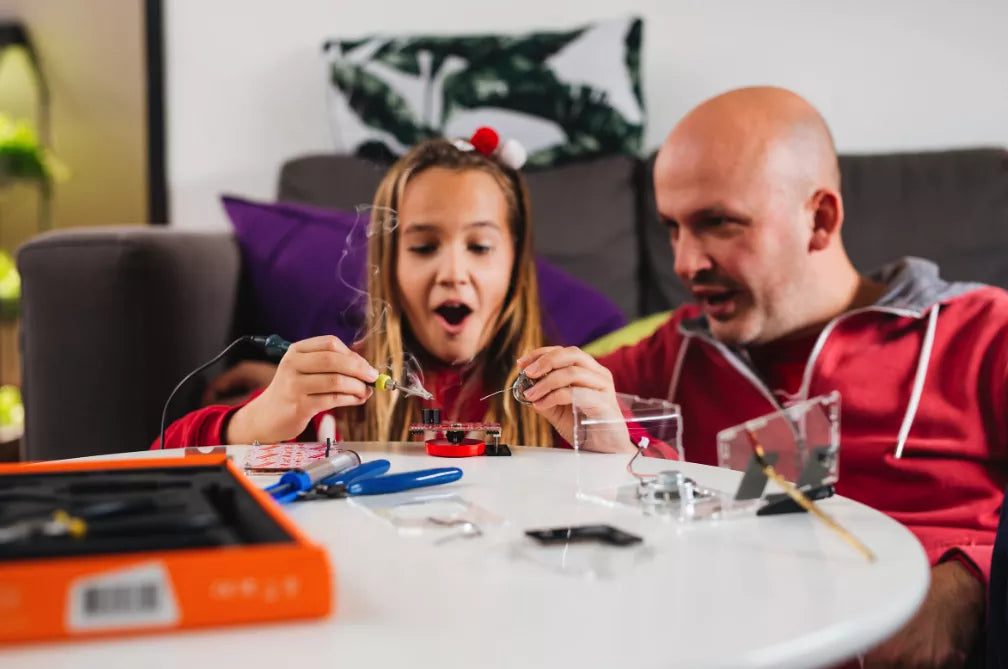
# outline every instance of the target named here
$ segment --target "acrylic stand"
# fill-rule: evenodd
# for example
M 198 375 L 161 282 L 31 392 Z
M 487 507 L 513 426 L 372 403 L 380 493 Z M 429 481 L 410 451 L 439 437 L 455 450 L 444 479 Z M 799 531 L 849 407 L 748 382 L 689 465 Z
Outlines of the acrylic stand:
M 765 462 L 773 466 L 783 478 L 795 484 L 809 497 L 816 499 L 831 495 L 838 478 L 840 395 L 836 392 L 789 405 L 781 411 L 771 413 L 721 431 L 717 434 L 719 466 L 742 471 L 743 475 L 736 489 L 723 490 L 705 486 L 703 480 L 694 480 L 673 467 L 653 475 L 634 471 L 636 455 L 628 462 L 627 469 L 637 480 L 617 488 L 580 495 L 585 498 L 607 504 L 635 508 L 649 515 L 656 515 L 680 521 L 720 518 L 737 515 L 766 515 L 800 510 L 781 488 L 769 480 L 754 453 L 756 443 L 763 449 Z
M 618 406 L 600 406 L 599 393 L 574 389 L 572 407 L 574 415 L 574 449 L 612 451 L 614 446 L 622 448 L 628 443 L 652 453 L 659 453 L 667 457 L 683 458 L 682 439 L 682 416 L 679 406 L 664 399 L 643 398 L 633 395 L 616 393 Z

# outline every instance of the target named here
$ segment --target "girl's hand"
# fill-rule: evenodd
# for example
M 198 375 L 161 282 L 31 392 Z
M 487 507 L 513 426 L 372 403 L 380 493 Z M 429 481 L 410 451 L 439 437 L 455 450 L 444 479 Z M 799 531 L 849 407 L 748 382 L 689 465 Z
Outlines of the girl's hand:
M 577 441 L 586 449 L 605 452 L 633 452 L 635 448 L 630 439 L 616 395 L 611 372 L 578 347 L 554 347 L 538 348 L 517 360 L 518 368 L 536 383 L 524 393 L 526 399 L 533 402 L 533 408 L 545 418 L 569 444 L 574 445 L 574 404 L 576 399 L 577 411 L 587 417 L 599 419 L 611 418 L 614 422 L 611 427 L 599 429 Z
M 280 362 L 274 377 L 265 390 L 233 415 L 226 429 L 226 442 L 231 444 L 262 443 L 275 443 L 295 438 L 302 433 L 316 414 L 336 407 L 360 405 L 371 396 L 372 390 L 365 382 L 375 382 L 379 372 L 335 336 L 321 336 L 293 343 Z

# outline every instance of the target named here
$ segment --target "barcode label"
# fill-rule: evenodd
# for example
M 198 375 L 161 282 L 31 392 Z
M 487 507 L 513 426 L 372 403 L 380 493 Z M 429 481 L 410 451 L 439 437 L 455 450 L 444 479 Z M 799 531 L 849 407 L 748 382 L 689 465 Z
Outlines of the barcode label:
M 178 610 L 168 573 L 160 562 L 147 564 L 80 578 L 72 584 L 69 592 L 68 627 L 71 631 L 89 631 L 102 629 L 164 626 L 174 624 L 178 619 Z
M 160 598 L 160 584 L 151 583 L 136 586 L 92 587 L 84 590 L 84 610 L 89 615 L 101 615 L 121 613 L 146 612 L 158 609 Z

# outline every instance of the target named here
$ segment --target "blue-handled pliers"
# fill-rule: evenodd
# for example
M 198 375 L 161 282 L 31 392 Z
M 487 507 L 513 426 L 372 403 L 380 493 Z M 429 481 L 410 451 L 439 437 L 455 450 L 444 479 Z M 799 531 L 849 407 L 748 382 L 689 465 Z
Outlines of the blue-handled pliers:
M 348 496 L 385 494 L 453 482 L 461 478 L 462 472 L 458 467 L 438 468 L 405 472 L 383 476 L 390 468 L 390 463 L 386 460 L 375 460 L 347 470 L 319 482 L 309 491 L 299 494 L 297 500 L 344 498 Z

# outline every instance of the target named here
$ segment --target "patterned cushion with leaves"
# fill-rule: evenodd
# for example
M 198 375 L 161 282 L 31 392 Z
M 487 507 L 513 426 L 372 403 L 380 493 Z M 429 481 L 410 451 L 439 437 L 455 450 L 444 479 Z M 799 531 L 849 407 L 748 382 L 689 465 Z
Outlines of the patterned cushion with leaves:
M 386 161 L 404 153 L 411 146 L 430 137 L 469 137 L 478 126 L 487 125 L 496 128 L 502 137 L 518 139 L 529 152 L 529 167 L 546 167 L 613 154 L 638 155 L 642 144 L 644 113 L 640 76 L 642 22 L 638 17 L 598 22 L 571 30 L 535 32 L 522 35 L 432 36 L 375 36 L 362 39 L 328 41 L 325 47 L 328 63 L 332 123 L 338 151 Z

